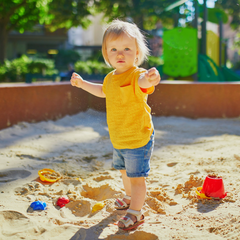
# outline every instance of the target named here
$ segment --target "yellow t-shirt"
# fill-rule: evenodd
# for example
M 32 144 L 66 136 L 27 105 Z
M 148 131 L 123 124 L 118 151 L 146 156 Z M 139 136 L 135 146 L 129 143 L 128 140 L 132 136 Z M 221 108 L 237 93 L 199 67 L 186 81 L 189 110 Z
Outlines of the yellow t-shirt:
M 147 104 L 147 100 L 148 94 L 150 94 L 154 91 L 154 87 L 147 89 L 141 89 L 138 84 L 139 75 L 147 71 L 144 68 L 133 67 L 120 75 L 115 75 L 113 70 L 106 76 L 103 83 L 103 91 L 106 95 L 107 123 L 108 123 L 110 138 L 115 149 L 132 149 L 141 147 L 147 144 L 153 131 L 153 125 L 151 115 L 151 108 Z

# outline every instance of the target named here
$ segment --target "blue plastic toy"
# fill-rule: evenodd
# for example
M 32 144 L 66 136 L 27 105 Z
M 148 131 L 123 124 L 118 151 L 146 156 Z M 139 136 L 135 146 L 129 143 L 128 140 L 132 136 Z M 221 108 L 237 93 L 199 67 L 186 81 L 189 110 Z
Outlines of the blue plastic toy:
M 34 201 L 36 202 L 32 202 L 30 206 L 32 208 L 34 209 L 32 210 L 45 210 L 47 205 L 46 204 L 45 202 L 41 201 Z

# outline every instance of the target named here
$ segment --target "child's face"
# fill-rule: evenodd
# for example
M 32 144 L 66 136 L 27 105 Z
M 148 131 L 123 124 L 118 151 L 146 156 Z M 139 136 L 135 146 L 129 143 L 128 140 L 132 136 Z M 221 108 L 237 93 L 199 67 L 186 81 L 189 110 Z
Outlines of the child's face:
M 136 59 L 138 55 L 138 52 L 135 38 L 131 37 L 124 33 L 115 39 L 116 38 L 111 38 L 111 36 L 106 39 L 106 50 L 108 59 L 112 67 L 116 69 L 115 74 L 120 74 L 128 70 L 135 65 Z

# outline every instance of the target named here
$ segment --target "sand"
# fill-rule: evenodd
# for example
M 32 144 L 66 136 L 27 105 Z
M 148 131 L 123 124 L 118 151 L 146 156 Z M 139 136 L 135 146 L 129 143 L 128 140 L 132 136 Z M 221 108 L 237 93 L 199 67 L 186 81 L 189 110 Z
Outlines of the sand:
M 22 122 L 12 127 L 0 131 L 0 157 L 1 161 L 0 174 L 0 239 L 41 239 L 52 240 L 56 239 L 87 240 L 101 239 L 114 240 L 120 239 L 124 240 L 185 239 L 240 239 L 239 191 L 240 187 L 240 119 L 199 119 L 195 120 L 178 117 L 153 117 L 155 128 L 155 146 L 151 162 L 151 172 L 147 179 L 148 191 L 144 207 L 145 223 L 135 230 L 130 232 L 119 230 L 116 223 L 126 212 L 114 209 L 114 200 L 124 194 L 120 173 L 111 167 L 112 155 L 112 147 L 109 137 L 105 113 L 89 110 L 73 116 L 67 116 L 56 121 L 48 121 L 36 123 L 30 123 Z M 201 187 L 207 175 L 214 173 L 222 177 L 227 197 L 220 200 L 202 200 L 197 197 L 196 188 Z M 38 171 L 44 168 L 49 168 L 59 172 L 63 178 L 56 182 L 51 184 L 42 182 L 39 178 Z M 47 205 L 47 209 L 42 211 L 33 211 L 29 205 L 36 200 L 44 201 Z M 68 197 L 70 201 L 65 207 L 61 208 L 56 205 L 58 198 L 64 196 Z M 92 213 L 93 206 L 99 202 L 104 203 L 104 208 Z

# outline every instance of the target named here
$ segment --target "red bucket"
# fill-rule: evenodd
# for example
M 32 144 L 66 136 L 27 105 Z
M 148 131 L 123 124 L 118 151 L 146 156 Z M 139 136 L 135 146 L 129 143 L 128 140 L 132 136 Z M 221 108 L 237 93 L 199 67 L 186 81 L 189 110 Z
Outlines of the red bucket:
M 220 198 L 225 198 L 227 194 L 225 191 L 222 177 L 211 176 L 207 176 L 205 179 L 201 192 L 202 193 L 204 193 L 207 197 Z

